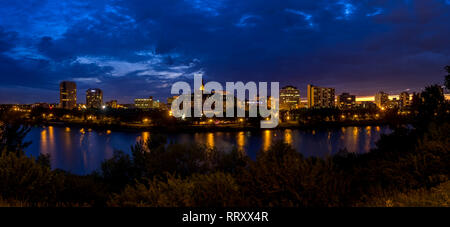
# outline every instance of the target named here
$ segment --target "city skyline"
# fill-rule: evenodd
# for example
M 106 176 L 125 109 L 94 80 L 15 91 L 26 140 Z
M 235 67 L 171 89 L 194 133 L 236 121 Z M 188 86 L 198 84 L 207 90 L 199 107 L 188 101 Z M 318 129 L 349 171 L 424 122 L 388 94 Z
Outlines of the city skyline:
M 75 88 L 75 100 L 76 104 L 88 104 L 87 93 L 98 91 L 101 93 L 100 103 L 105 104 L 110 101 L 114 101 L 121 104 L 131 104 L 135 103 L 137 99 L 153 99 L 158 102 L 164 103 L 167 99 L 172 97 L 174 95 L 170 95 L 166 97 L 162 97 L 161 99 L 156 98 L 154 99 L 152 95 L 145 96 L 131 97 L 131 100 L 127 102 L 120 102 L 120 97 L 116 97 L 106 96 L 108 98 L 104 98 L 103 89 L 101 88 L 92 88 L 82 89 L 79 92 L 77 88 L 78 84 L 74 81 L 61 81 L 59 85 L 59 89 L 57 93 L 56 101 L 38 101 L 24 102 L 20 103 L 18 102 L 0 103 L 1 104 L 32 104 L 36 103 L 61 104 L 61 100 L 62 98 L 61 94 L 62 90 L 61 85 L 68 82 L 74 84 Z M 334 98 L 337 99 L 339 95 L 347 93 L 355 96 L 356 102 L 376 102 L 376 97 L 375 99 L 376 94 L 367 96 L 360 96 L 356 95 L 350 91 L 346 90 L 340 92 L 335 92 Z M 305 89 L 298 88 L 293 85 L 288 85 L 280 87 L 280 91 L 287 87 L 292 87 L 298 89 L 300 92 L 300 99 L 299 99 L 302 103 L 308 101 L 307 94 L 307 88 Z M 412 92 L 409 90 L 405 90 L 398 94 L 392 94 L 385 92 L 388 96 L 389 100 L 395 99 L 399 99 L 401 93 L 407 92 L 411 96 L 417 92 Z M 445 94 L 445 98 L 450 100 L 450 94 Z M 85 102 L 76 100 L 86 100 Z M 311 86 L 317 87 L 316 86 L 311 84 Z M 385 91 L 379 91 L 375 93 L 381 92 Z M 322 85 L 318 87 L 323 87 Z M 309 83 L 307 87 L 310 85 Z
M 425 86 L 441 83 L 441 79 L 445 72 L 443 68 L 450 60 L 450 49 L 446 39 L 450 34 L 446 21 L 450 20 L 450 4 L 449 0 L 383 1 L 364 2 L 349 0 L 330 1 L 326 0 L 289 2 L 179 0 L 167 2 L 145 1 L 89 1 L 79 0 L 66 3 L 51 0 L 42 2 L 10 1 L 0 6 L 0 13 L 4 15 L 0 21 L 0 103 L 55 102 L 60 80 L 77 81 L 79 90 L 98 87 L 105 91 L 104 100 L 118 99 L 121 103 L 131 102 L 134 98 L 152 96 L 159 100 L 169 96 L 171 84 L 177 81 L 191 81 L 194 74 L 202 74 L 207 81 L 279 81 L 281 86 L 290 85 L 303 88 L 308 84 L 336 88 L 336 94 L 349 92 L 360 97 L 371 96 L 380 90 L 392 94 L 399 94 L 403 91 L 418 92 Z M 305 89 L 300 90 L 302 98 L 306 96 Z

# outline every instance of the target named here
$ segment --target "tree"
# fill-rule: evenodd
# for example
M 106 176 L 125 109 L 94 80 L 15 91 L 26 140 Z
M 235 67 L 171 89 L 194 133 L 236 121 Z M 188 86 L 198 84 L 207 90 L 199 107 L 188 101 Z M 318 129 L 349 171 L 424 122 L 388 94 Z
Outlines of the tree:
M 24 142 L 24 139 L 30 130 L 30 128 L 19 124 L 13 123 L 4 123 L 0 122 L 0 155 L 3 151 L 14 152 L 23 152 L 25 148 L 32 144 L 31 143 L 30 141 Z
M 0 154 L 0 197 L 17 201 L 21 201 L 27 205 L 33 206 L 37 203 L 50 204 L 55 198 L 58 185 L 55 181 L 57 176 L 51 171 L 49 167 L 43 166 L 38 163 L 34 160 L 22 154 L 15 154 L 11 152 Z
M 443 116 L 445 112 L 445 100 L 442 88 L 438 85 L 433 85 L 425 88 L 425 90 L 418 95 L 413 96 L 413 103 L 412 107 L 416 114 L 416 123 L 415 127 L 419 129 L 420 128 L 424 130 L 428 127 L 428 125 L 432 120 L 436 120 Z

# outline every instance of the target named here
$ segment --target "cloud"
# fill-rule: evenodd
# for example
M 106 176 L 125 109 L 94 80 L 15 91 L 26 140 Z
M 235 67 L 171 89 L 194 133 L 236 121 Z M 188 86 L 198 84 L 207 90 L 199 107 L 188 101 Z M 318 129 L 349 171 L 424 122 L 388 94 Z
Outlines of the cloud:
M 0 27 L 0 53 L 2 53 L 10 50 L 16 46 L 15 40 L 17 39 L 17 32 L 7 31 L 5 31 L 3 27 Z
M 283 84 L 292 84 L 303 89 L 309 83 L 338 87 L 338 91 L 358 92 L 362 95 L 370 95 L 383 86 L 392 90 L 419 87 L 442 80 L 441 69 L 449 60 L 450 52 L 448 41 L 450 34 L 447 23 L 450 19 L 450 7 L 447 0 L 386 1 L 322 0 L 292 1 L 227 0 L 217 1 L 195 0 L 170 0 L 164 1 L 134 0 L 120 1 L 116 0 L 36 1 L 8 1 L 0 7 L 0 81 L 3 87 L 27 87 L 29 92 L 42 91 L 57 91 L 59 81 L 67 79 L 77 80 L 83 89 L 94 85 L 103 89 L 109 97 L 132 103 L 133 97 L 153 95 L 162 99 L 168 94 L 170 84 L 177 80 L 191 81 L 193 73 L 202 72 L 206 80 L 227 81 L 279 81 Z
M 379 8 L 376 8 L 375 11 L 374 11 L 370 13 L 365 14 L 369 17 L 370 17 L 382 14 L 383 13 L 383 9 Z
M 260 19 L 262 19 L 259 16 L 250 14 L 244 14 L 239 20 L 239 22 L 235 24 L 238 27 L 242 27 L 240 28 L 247 27 L 255 27 Z
M 286 12 L 291 13 L 302 16 L 307 23 L 310 28 L 314 27 L 314 24 L 312 18 L 314 17 L 310 14 L 306 13 L 302 11 L 291 9 L 285 9 Z

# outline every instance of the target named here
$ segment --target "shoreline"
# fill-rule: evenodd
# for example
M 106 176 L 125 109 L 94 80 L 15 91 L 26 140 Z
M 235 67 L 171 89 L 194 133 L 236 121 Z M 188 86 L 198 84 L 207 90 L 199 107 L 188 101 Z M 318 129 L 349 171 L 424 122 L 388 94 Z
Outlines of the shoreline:
M 60 121 L 38 122 L 26 122 L 28 125 L 33 127 L 38 126 L 48 126 L 67 127 L 86 128 L 98 131 L 105 131 L 109 130 L 121 132 L 128 132 L 133 133 L 137 132 L 154 131 L 165 133 L 196 132 L 233 132 L 250 131 L 252 132 L 270 130 L 270 131 L 277 130 L 293 129 L 305 131 L 313 130 L 334 129 L 344 127 L 353 127 L 376 126 L 384 126 L 389 125 L 389 122 L 382 120 L 375 121 L 371 120 L 370 121 L 346 122 L 327 122 L 319 124 L 312 124 L 304 125 L 289 123 L 282 123 L 278 126 L 276 128 L 266 129 L 248 125 L 238 125 L 208 126 L 202 125 L 198 126 L 194 125 L 176 126 L 141 126 L 129 125 L 107 124 L 68 122 Z M 409 122 L 401 122 L 405 124 Z

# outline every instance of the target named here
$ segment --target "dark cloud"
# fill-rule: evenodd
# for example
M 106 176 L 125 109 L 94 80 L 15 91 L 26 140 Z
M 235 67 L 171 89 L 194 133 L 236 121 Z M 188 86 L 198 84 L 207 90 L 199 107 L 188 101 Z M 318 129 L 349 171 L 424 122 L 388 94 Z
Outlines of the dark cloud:
M 0 27 L 0 53 L 2 53 L 8 51 L 13 48 L 16 44 L 15 45 L 15 41 L 17 38 L 17 32 L 5 31 L 3 27 Z
M 180 80 L 191 80 L 193 73 L 203 73 L 207 80 L 228 81 L 280 81 L 283 85 L 289 83 L 304 89 L 307 83 L 336 87 L 338 92 L 348 91 L 361 95 L 369 95 L 381 89 L 392 92 L 408 89 L 418 89 L 428 84 L 442 82 L 442 67 L 450 62 L 450 49 L 448 45 L 450 13 L 450 4 L 445 0 L 405 0 L 399 1 L 377 0 L 372 1 L 340 0 L 270 1 L 248 0 L 168 0 L 164 1 L 126 0 L 72 1 L 66 4 L 50 1 L 11 2 L 0 6 L 0 11 L 5 17 L 0 20 L 0 68 L 2 89 L 10 89 L 16 86 L 26 87 L 29 92 L 57 90 L 58 81 L 65 79 L 72 79 L 78 82 L 81 89 L 96 86 L 104 89 L 105 96 L 129 102 L 135 97 L 152 95 L 161 99 L 168 95 L 171 83 Z M 9 97 L 2 97 L 0 101 L 7 102 Z

